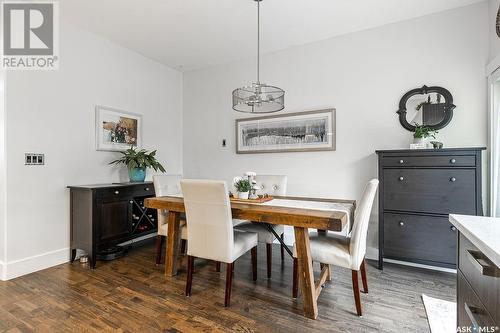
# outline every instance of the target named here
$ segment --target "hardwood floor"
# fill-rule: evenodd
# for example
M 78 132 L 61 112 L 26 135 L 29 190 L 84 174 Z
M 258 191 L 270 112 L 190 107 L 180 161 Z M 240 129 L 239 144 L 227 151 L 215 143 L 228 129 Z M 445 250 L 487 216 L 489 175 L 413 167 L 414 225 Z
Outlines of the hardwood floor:
M 178 277 L 165 278 L 163 265 L 155 266 L 155 249 L 154 242 L 139 248 L 132 249 L 126 257 L 110 262 L 99 262 L 96 270 L 90 270 L 78 262 L 65 264 L 6 282 L 0 282 L 0 332 L 98 332 L 102 331 L 149 332 L 231 331 L 246 332 L 422 332 L 429 332 L 425 313 L 421 299 L 421 293 L 448 300 L 455 300 L 455 275 L 386 264 L 383 273 L 377 270 L 374 263 L 368 262 L 367 271 L 370 294 L 361 294 L 363 317 L 357 317 L 352 291 L 351 271 L 335 267 L 332 271 L 332 280 L 321 293 L 318 304 L 319 316 L 316 321 L 303 317 L 300 293 L 298 300 L 292 300 L 292 259 L 286 256 L 282 267 L 277 244 L 274 251 L 272 279 L 266 279 L 266 250 L 264 246 L 258 248 L 258 280 L 253 282 L 250 253 L 236 261 L 230 308 L 224 308 L 225 268 L 218 274 L 214 263 L 197 260 L 194 272 L 191 298 L 184 296 L 186 279 L 186 265 L 182 265 Z M 318 277 L 320 266 L 314 263 L 315 276 Z

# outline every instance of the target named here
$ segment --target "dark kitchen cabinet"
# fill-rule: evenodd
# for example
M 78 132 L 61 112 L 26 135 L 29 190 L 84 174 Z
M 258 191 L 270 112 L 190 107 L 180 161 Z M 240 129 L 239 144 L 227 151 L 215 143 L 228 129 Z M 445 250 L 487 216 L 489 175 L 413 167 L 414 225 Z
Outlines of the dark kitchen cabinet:
M 459 232 L 458 245 L 457 295 L 457 325 L 464 332 L 468 329 L 472 332 L 496 332 L 500 323 L 500 269 L 485 255 L 465 236 Z

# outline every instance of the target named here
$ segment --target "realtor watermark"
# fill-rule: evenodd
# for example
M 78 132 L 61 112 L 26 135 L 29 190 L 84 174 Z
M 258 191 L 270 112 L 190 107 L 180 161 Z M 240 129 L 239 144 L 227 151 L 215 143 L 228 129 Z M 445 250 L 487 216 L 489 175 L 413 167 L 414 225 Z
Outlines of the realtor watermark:
M 3 32 L 2 35 L 1 68 L 7 70 L 58 70 L 59 62 L 59 11 L 58 2 L 54 1 L 3 1 L 1 7 L 2 11 L 1 15 Z
M 499 327 L 497 326 L 481 326 L 473 325 L 471 326 L 458 326 L 456 330 L 457 333 L 494 333 L 499 332 Z

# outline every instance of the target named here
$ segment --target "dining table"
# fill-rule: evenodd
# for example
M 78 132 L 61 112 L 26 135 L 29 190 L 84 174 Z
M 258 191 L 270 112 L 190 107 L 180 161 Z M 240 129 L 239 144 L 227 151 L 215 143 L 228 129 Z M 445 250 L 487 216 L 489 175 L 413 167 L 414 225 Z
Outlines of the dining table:
M 294 227 L 296 256 L 298 260 L 299 278 L 301 288 L 304 313 L 307 318 L 316 319 L 318 315 L 318 309 L 317 300 L 322 290 L 322 286 L 331 275 L 329 265 L 322 265 L 321 273 L 319 279 L 315 281 L 313 271 L 309 237 L 309 229 L 316 229 L 323 232 L 330 231 L 335 231 L 339 232 L 352 225 L 356 204 L 354 200 L 283 196 L 274 196 L 271 200 L 264 202 L 243 202 L 239 200 L 231 200 L 231 212 L 234 219 L 248 220 L 257 223 L 262 223 L 263 227 L 270 224 L 276 224 Z M 181 214 L 185 213 L 184 201 L 181 195 L 173 196 L 154 197 L 145 199 L 144 204 L 149 208 L 168 211 L 168 230 L 166 246 L 165 276 L 173 276 L 177 274 L 180 251 L 180 238 Z M 189 231 L 189 221 L 186 222 Z M 287 253 L 292 253 L 287 247 Z M 282 240 L 278 236 L 278 241 Z

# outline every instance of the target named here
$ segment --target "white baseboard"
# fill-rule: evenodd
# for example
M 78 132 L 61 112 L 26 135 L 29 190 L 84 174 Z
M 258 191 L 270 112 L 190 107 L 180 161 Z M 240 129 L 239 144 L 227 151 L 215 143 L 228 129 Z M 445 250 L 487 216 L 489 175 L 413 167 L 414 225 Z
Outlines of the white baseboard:
M 4 263 L 0 261 L 0 279 L 1 281 L 5 281 L 7 280 L 5 274 Z
M 31 273 L 51 267 L 68 262 L 69 260 L 69 248 L 66 248 L 58 250 L 52 251 L 37 255 L 17 260 L 1 264 L 3 273 L 1 276 L 2 280 L 8 280 Z
M 37 255 L 13 261 L 6 263 L 0 262 L 0 280 L 5 281 L 41 270 L 65 263 L 69 261 L 69 248 L 66 248 L 58 250 L 52 251 Z M 127 245 L 147 238 L 156 237 L 156 234 L 152 234 L 143 236 L 124 243 L 121 245 Z

